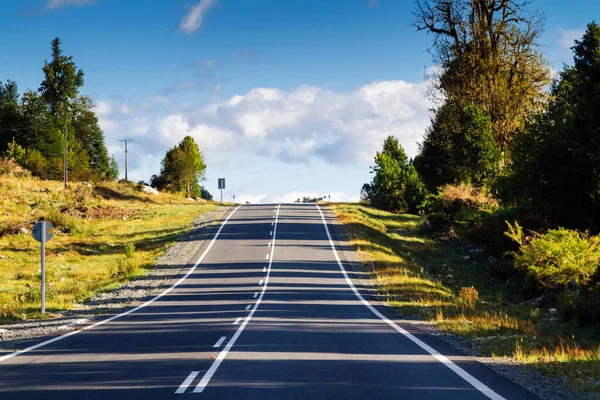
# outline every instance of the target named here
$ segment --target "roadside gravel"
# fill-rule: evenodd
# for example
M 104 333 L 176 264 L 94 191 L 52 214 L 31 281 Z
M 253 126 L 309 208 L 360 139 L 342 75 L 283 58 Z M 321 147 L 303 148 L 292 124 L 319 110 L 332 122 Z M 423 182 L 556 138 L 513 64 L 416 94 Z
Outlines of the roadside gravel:
M 46 320 L 29 320 L 0 326 L 0 354 L 12 352 L 32 345 L 40 341 L 40 338 L 46 338 L 63 334 L 78 328 L 79 325 L 88 324 L 95 319 L 101 319 L 104 314 L 115 314 L 124 308 L 147 298 L 162 288 L 170 287 L 175 281 L 174 277 L 182 270 L 188 268 L 188 262 L 198 252 L 217 224 L 229 209 L 229 207 L 220 207 L 213 211 L 199 215 L 193 222 L 193 228 L 156 260 L 156 266 L 145 275 L 130 281 L 110 292 L 100 293 L 92 297 L 82 304 L 77 304 L 74 309 L 57 314 Z
M 478 352 L 476 343 L 440 330 L 433 321 L 426 321 L 400 315 L 398 316 L 418 329 L 424 331 L 442 340 L 449 345 L 472 357 L 513 382 L 518 384 L 543 400 L 572 400 L 576 399 L 587 400 L 598 399 L 597 394 L 582 393 L 573 388 L 567 377 L 550 377 L 543 374 L 529 366 L 519 362 L 513 358 L 494 358 L 482 355 Z M 342 251 L 344 263 L 352 269 L 355 281 L 362 286 L 363 291 L 373 299 L 372 304 L 389 306 L 385 298 L 378 294 L 376 282 L 369 271 L 373 270 L 359 258 L 358 253 L 351 247 L 349 236 L 343 225 L 335 216 L 331 210 L 325 208 L 327 220 L 333 228 L 333 234 Z

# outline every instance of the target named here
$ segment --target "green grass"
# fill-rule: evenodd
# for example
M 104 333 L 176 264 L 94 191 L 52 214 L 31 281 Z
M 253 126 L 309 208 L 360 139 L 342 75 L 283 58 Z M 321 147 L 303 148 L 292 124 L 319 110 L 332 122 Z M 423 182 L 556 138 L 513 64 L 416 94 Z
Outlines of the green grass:
M 332 204 L 331 209 L 344 225 L 361 259 L 370 269 L 379 291 L 402 316 L 422 318 L 433 321 L 441 329 L 468 339 L 481 354 L 497 357 L 512 357 L 549 375 L 568 376 L 579 390 L 600 391 L 600 386 L 595 384 L 600 378 L 600 329 L 596 326 L 581 328 L 573 322 L 562 322 L 557 312 L 537 307 L 521 295 L 518 287 L 491 278 L 486 272 L 487 260 L 472 260 L 459 251 L 457 242 L 436 240 L 423 231 L 424 217 L 392 214 L 355 204 Z M 458 295 L 461 288 L 475 286 L 479 297 L 473 309 L 465 307 Z
M 92 189 L 73 184 L 68 191 L 61 190 L 61 183 L 34 179 L 0 178 L 0 225 L 3 233 L 0 237 L 0 322 L 37 317 L 40 305 L 40 245 L 30 234 L 12 233 L 21 226 L 30 230 L 34 221 L 45 215 L 56 228 L 53 239 L 46 244 L 47 309 L 51 313 L 69 309 L 98 292 L 112 290 L 131 278 L 142 275 L 155 266 L 155 260 L 189 228 L 197 215 L 215 209 L 217 205 L 211 202 L 191 202 L 178 196 L 167 194 L 157 196 L 147 195 L 137 190 L 134 185 L 110 183 L 102 184 Z

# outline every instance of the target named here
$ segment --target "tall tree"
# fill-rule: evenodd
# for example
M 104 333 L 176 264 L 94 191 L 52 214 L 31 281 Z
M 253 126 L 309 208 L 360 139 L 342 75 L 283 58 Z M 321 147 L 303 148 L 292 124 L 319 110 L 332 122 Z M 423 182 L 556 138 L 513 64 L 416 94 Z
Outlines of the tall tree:
M 55 119 L 61 118 L 64 123 L 63 127 L 64 131 L 64 182 L 66 187 L 67 179 L 68 136 L 67 123 L 71 101 L 77 98 L 80 88 L 84 82 L 84 75 L 82 70 L 77 70 L 73 57 L 64 55 L 60 47 L 61 42 L 58 37 L 51 42 L 52 52 L 52 58 L 51 62 L 46 61 L 43 68 L 45 79 L 41 84 L 39 89 L 42 96 L 46 101 L 50 108 L 52 114 Z
M 0 80 L 0 154 L 7 150 L 8 145 L 14 138 L 19 144 L 23 145 L 19 139 L 23 125 L 22 116 L 19 103 L 19 96 L 17 84 L 13 81 L 7 80 L 5 84 Z
M 470 104 L 474 104 L 490 117 L 494 135 L 502 150 L 506 152 L 517 131 L 523 127 L 530 112 L 540 109 L 545 98 L 544 92 L 549 82 L 549 70 L 542 56 L 537 43 L 543 26 L 541 14 L 527 11 L 529 0 L 418 0 L 415 15 L 415 26 L 434 35 L 433 56 L 441 71 L 433 87 L 440 98 L 451 103 L 457 114 Z
M 591 228 L 600 232 L 600 135 L 600 114 L 597 109 L 600 102 L 600 26 L 595 23 L 590 23 L 582 39 L 575 42 L 574 51 L 574 66 L 564 68 L 552 89 L 552 100 L 545 111 L 537 115 L 532 124 L 516 139 L 513 154 L 512 173 L 512 194 L 517 200 L 529 202 L 547 213 L 550 219 L 563 225 L 581 229 Z

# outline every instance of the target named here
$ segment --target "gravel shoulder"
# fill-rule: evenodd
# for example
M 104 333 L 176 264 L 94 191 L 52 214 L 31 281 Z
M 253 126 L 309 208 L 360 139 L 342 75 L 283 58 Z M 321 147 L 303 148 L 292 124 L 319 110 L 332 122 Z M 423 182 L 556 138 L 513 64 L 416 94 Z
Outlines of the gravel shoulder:
M 109 292 L 99 293 L 82 304 L 78 304 L 74 309 L 62 312 L 47 320 L 29 320 L 4 325 L 0 325 L 0 355 L 22 349 L 37 343 L 44 339 L 61 335 L 77 329 L 81 324 L 88 324 L 92 321 L 101 319 L 108 314 L 117 314 L 121 310 L 127 307 L 138 303 L 156 293 L 161 289 L 169 287 L 175 282 L 173 278 L 182 270 L 187 268 L 190 260 L 202 247 L 222 218 L 230 208 L 222 206 L 213 211 L 199 215 L 193 222 L 193 228 L 156 260 L 156 266 L 145 275 L 134 279 Z
M 398 315 L 401 319 L 413 325 L 417 329 L 424 331 L 442 340 L 449 345 L 472 357 L 501 375 L 523 387 L 543 400 L 569 400 L 578 399 L 587 400 L 597 399 L 597 394 L 589 393 L 582 393 L 576 390 L 565 377 L 551 377 L 543 374 L 529 366 L 519 362 L 513 358 L 500 358 L 485 356 L 478 352 L 476 343 L 440 330 L 433 321 L 428 321 L 416 319 L 412 316 Z M 342 223 L 338 220 L 330 209 L 326 208 L 333 231 L 332 233 L 342 251 L 344 264 L 352 269 L 355 281 L 361 285 L 364 292 L 375 300 L 371 303 L 390 307 L 384 296 L 379 296 L 376 283 L 372 276 L 370 268 L 360 258 L 350 243 L 350 238 Z

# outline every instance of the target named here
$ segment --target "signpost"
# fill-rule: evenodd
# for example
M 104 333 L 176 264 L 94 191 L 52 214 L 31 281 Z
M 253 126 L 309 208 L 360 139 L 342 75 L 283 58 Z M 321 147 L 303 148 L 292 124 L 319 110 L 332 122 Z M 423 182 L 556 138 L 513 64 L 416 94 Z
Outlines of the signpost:
M 35 240 L 41 243 L 41 313 L 45 315 L 45 246 L 46 242 L 50 240 L 53 236 L 52 226 L 49 222 L 45 221 L 39 221 L 33 226 L 32 234 Z
M 223 189 L 225 189 L 225 178 L 219 178 L 218 181 L 218 189 L 220 189 L 221 193 L 221 204 L 223 201 Z

